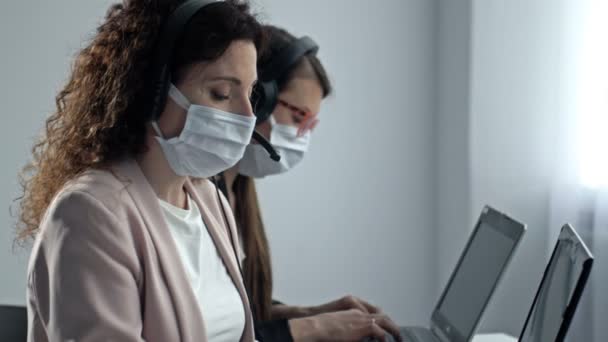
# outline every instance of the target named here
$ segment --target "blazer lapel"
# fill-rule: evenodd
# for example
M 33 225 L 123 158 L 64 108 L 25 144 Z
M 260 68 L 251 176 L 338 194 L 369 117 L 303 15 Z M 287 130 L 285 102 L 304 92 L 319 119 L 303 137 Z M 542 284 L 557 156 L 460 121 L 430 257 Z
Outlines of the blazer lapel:
M 206 341 L 206 334 L 203 317 L 191 285 L 182 264 L 174 241 L 163 215 L 155 193 L 137 163 L 133 160 L 127 160 L 117 165 L 114 169 L 120 179 L 127 178 L 126 187 L 140 213 L 142 219 L 147 227 L 156 250 L 162 269 L 163 275 L 173 301 L 174 310 L 179 327 L 181 341 Z

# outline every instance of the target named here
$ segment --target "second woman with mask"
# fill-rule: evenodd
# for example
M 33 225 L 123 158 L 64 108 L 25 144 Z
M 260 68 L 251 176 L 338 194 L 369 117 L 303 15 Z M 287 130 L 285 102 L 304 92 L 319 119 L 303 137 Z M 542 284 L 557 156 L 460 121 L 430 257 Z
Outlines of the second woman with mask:
M 296 38 L 285 30 L 272 26 L 264 26 L 269 42 L 268 47 L 258 63 L 259 84 L 254 99 L 258 121 L 257 129 L 267 138 L 281 156 L 281 160 L 276 162 L 268 158 L 268 154 L 260 145 L 252 144 L 248 146 L 243 159 L 234 167 L 223 173 L 224 183 L 223 188 L 234 211 L 243 248 L 243 267 L 245 283 L 248 288 L 260 338 L 263 342 L 286 341 L 359 341 L 366 337 L 376 337 L 382 340 L 389 334 L 400 340 L 398 328 L 380 309 L 359 298 L 347 296 L 326 304 L 307 307 L 286 305 L 272 300 L 273 280 L 269 244 L 265 232 L 253 178 L 260 178 L 287 172 L 301 161 L 308 148 L 312 131 L 319 121 L 318 116 L 322 100 L 332 92 L 332 87 L 326 72 L 316 54 L 318 47 L 310 38 Z

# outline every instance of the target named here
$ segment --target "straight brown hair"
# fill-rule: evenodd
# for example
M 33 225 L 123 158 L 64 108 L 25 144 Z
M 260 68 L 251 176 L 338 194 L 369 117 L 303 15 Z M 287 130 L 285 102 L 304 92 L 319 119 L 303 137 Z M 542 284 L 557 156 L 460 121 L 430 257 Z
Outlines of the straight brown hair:
M 261 321 L 271 320 L 271 313 L 273 282 L 271 259 L 269 246 L 262 219 L 254 181 L 249 177 L 238 175 L 233 185 L 233 191 L 236 199 L 234 211 L 236 220 L 241 236 L 246 257 L 243 263 L 244 282 L 248 289 L 255 317 Z

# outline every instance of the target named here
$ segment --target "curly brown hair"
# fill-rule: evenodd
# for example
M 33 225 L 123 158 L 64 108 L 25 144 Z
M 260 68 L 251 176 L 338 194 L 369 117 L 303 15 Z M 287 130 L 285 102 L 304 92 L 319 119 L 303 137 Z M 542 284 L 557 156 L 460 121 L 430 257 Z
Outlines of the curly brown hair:
M 44 133 L 34 145 L 32 162 L 25 166 L 20 177 L 23 194 L 19 199 L 19 221 L 17 225 L 17 241 L 23 242 L 36 235 L 41 220 L 51 201 L 66 183 L 86 170 L 106 168 L 112 163 L 126 157 L 133 157 L 146 151 L 145 141 L 147 116 L 144 109 L 149 107 L 150 97 L 149 88 L 152 63 L 157 38 L 168 15 L 184 1 L 174 0 L 125 0 L 110 7 L 103 22 L 98 28 L 88 45 L 77 54 L 67 83 L 56 97 L 56 110 L 46 121 Z M 264 36 L 261 26 L 252 14 L 246 1 L 228 0 L 205 6 L 191 19 L 177 43 L 171 68 L 175 76 L 181 68 L 193 63 L 203 61 L 212 61 L 220 57 L 234 40 L 251 40 L 259 51 L 262 47 Z

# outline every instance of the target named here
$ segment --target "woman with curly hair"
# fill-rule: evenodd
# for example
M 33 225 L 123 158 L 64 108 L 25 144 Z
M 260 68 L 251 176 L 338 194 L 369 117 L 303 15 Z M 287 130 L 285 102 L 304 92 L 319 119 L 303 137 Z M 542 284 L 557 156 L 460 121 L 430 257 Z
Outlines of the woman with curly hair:
M 250 140 L 255 121 L 250 102 L 251 91 L 257 77 L 256 60 L 264 36 L 261 28 L 244 1 L 125 0 L 111 7 L 91 41 L 76 57 L 67 83 L 56 98 L 56 112 L 47 119 L 45 132 L 33 148 L 33 161 L 24 171 L 22 183 L 24 193 L 21 202 L 19 236 L 22 240 L 35 239 L 28 269 L 27 296 L 29 341 L 254 341 L 253 324 L 248 300 L 233 249 L 239 250 L 233 217 L 228 209 L 225 218 L 219 206 L 228 204 L 223 196 L 218 203 L 216 188 L 206 179 L 236 164 Z M 180 31 L 178 23 L 190 10 L 191 15 Z

